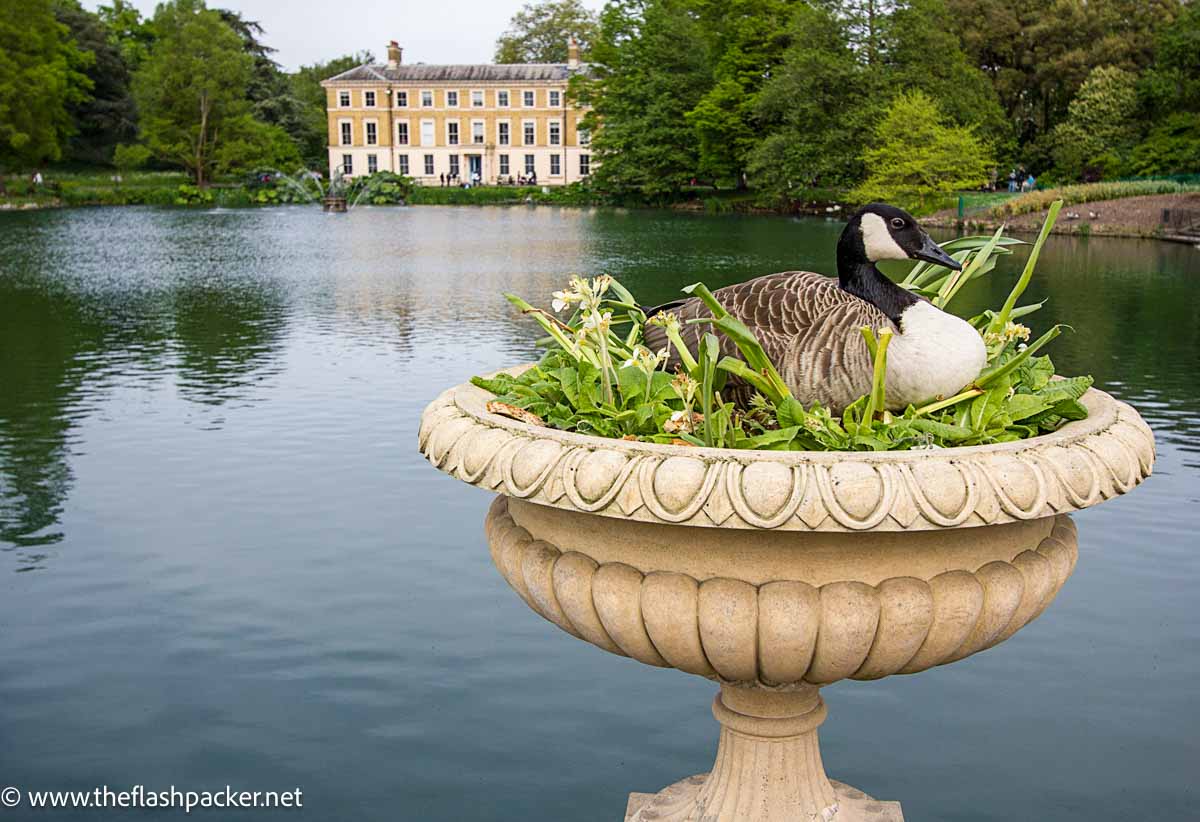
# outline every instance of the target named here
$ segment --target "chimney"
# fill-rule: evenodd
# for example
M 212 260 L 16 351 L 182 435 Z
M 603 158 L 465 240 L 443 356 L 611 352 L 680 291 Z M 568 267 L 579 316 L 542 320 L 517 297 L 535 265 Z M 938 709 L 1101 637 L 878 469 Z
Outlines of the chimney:
M 399 46 L 397 41 L 393 40 L 388 43 L 387 52 L 388 61 L 386 66 L 390 69 L 395 69 L 399 67 L 402 61 L 402 53 L 403 49 Z
M 572 69 L 578 68 L 580 61 L 580 52 L 578 40 L 572 34 L 568 41 L 568 67 Z

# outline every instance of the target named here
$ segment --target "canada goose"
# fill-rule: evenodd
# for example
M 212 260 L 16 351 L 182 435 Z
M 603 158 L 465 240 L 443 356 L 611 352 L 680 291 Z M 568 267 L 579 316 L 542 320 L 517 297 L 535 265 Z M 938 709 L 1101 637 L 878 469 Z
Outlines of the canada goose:
M 979 333 L 963 320 L 945 312 L 888 279 L 874 264 L 881 260 L 919 260 L 961 270 L 961 265 L 943 251 L 905 210 L 877 203 L 865 206 L 851 216 L 837 244 L 838 280 L 811 272 L 785 272 L 768 275 L 717 290 L 714 295 L 728 311 L 753 331 L 792 392 L 806 406 L 817 401 L 838 412 L 870 390 L 874 366 L 860 329 L 891 327 L 896 332 L 887 350 L 886 398 L 889 409 L 899 409 L 930 399 L 952 396 L 975 379 L 986 363 L 986 349 Z M 683 323 L 683 339 L 694 354 L 709 326 L 703 323 L 687 324 L 686 320 L 709 316 L 708 309 L 695 297 L 649 309 L 648 315 L 672 310 Z M 648 323 L 644 332 L 646 344 L 656 351 L 668 346 L 664 328 Z M 749 386 L 731 377 L 727 387 L 728 397 L 744 405 L 751 393 Z M 719 334 L 723 354 L 741 358 L 733 342 Z M 673 353 L 669 368 L 678 361 Z

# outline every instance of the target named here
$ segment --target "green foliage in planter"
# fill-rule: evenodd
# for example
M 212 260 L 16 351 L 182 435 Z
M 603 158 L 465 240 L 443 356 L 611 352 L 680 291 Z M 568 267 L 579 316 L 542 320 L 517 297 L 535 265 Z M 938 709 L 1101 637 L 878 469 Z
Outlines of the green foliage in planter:
M 632 294 L 611 277 L 573 278 L 568 289 L 554 293 L 553 313 L 535 308 L 517 296 L 505 295 L 518 309 L 536 319 L 547 333 L 549 349 L 538 364 L 520 374 L 473 378 L 472 383 L 496 395 L 498 402 L 536 414 L 549 427 L 604 437 L 758 450 L 875 451 L 962 446 L 1018 440 L 1053 431 L 1068 421 L 1088 416 L 1080 399 L 1093 382 L 1089 376 L 1055 380 L 1052 360 L 1038 352 L 1061 333 L 1062 326 L 1052 327 L 1030 343 L 1030 330 L 1016 321 L 1038 310 L 1042 304 L 1017 305 L 1031 278 L 1041 250 L 1061 206 L 1055 202 L 1023 270 L 1003 305 L 969 319 L 988 347 L 988 362 L 983 372 L 957 395 L 893 413 L 887 409 L 885 385 L 887 349 L 894 331 L 861 329 L 875 363 L 872 390 L 837 415 L 818 403 L 806 408 L 795 398 L 751 331 L 725 310 L 703 283 L 684 288 L 710 308 L 712 332 L 705 335 L 697 353 L 683 345 L 679 320 L 670 313 L 647 318 Z M 993 271 L 997 258 L 1018 243 L 998 231 L 990 237 L 963 237 L 944 246 L 964 267 L 958 272 L 925 263 L 915 264 L 902 284 L 944 310 L 966 284 Z M 674 375 L 663 370 L 669 351 L 652 352 L 641 343 L 644 324 L 661 324 L 682 365 Z M 720 392 L 729 374 L 751 384 L 757 392 L 749 408 L 737 408 L 723 399 Z M 735 342 L 742 358 L 721 357 L 718 332 Z M 554 315 L 569 308 L 574 312 L 565 322 Z

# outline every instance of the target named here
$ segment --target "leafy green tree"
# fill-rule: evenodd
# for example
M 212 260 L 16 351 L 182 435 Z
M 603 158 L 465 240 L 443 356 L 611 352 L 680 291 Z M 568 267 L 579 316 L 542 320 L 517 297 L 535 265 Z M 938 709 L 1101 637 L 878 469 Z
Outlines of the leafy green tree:
M 301 155 L 291 135 L 280 127 L 251 118 L 244 118 L 232 132 L 230 138 L 223 141 L 213 152 L 214 167 L 222 171 L 248 171 L 268 169 L 291 170 L 301 166 Z
M 980 133 L 989 135 L 994 142 L 1011 143 L 1012 130 L 995 89 L 987 75 L 970 61 L 963 49 L 959 37 L 949 28 L 947 0 L 905 0 L 898 4 L 886 27 L 883 86 L 892 89 L 920 89 L 937 101 L 942 111 L 957 124 L 977 126 Z
M 801 5 L 796 8 L 790 27 L 790 46 L 785 53 L 781 64 L 764 86 L 757 102 L 757 116 L 766 136 L 756 144 L 749 157 L 750 184 L 784 199 L 796 196 L 800 189 L 814 185 L 833 186 L 853 185 L 863 178 L 862 153 L 873 134 L 875 121 L 884 108 L 877 99 L 875 78 L 858 59 L 851 46 L 847 22 L 820 6 Z
M 877 129 L 875 145 L 865 152 L 863 159 L 867 170 L 867 179 L 851 193 L 851 199 L 862 202 L 876 200 L 915 204 L 923 208 L 931 197 L 979 186 L 986 181 L 993 162 L 988 146 L 969 129 L 948 124 L 934 101 L 920 90 L 897 94 Z
M 565 63 L 568 58 L 568 38 L 574 35 L 584 55 L 588 52 L 598 33 L 598 17 L 578 0 L 542 0 L 527 3 L 512 17 L 508 29 L 497 39 L 494 63 Z
M 1129 170 L 1132 174 L 1142 176 L 1155 176 L 1194 173 L 1200 168 L 1200 112 L 1179 112 L 1169 116 L 1151 129 L 1143 141 L 1134 148 L 1129 159 Z
M 593 130 L 600 123 L 592 148 L 601 163 L 595 178 L 598 186 L 617 191 L 639 190 L 651 198 L 675 192 L 695 176 L 699 160 L 694 130 L 686 121 L 686 113 L 694 109 L 712 85 L 710 62 L 705 48 L 702 27 L 690 0 L 612 0 L 601 13 L 601 33 L 593 48 L 594 78 L 574 90 L 582 100 L 595 106 L 584 124 Z
M 1120 168 L 1123 160 L 1138 138 L 1138 125 L 1135 119 L 1138 103 L 1135 74 L 1114 67 L 1101 67 L 1094 70 L 1070 105 L 1068 119 L 1054 128 L 1052 135 L 1056 168 L 1061 175 L 1074 179 L 1096 180 L 1111 175 Z
M 143 18 L 140 12 L 127 0 L 113 0 L 112 6 L 99 6 L 96 13 L 108 30 L 111 43 L 120 51 L 124 64 L 131 73 L 140 67 L 148 56 L 155 37 L 151 22 Z
M 130 87 L 130 75 L 121 53 L 106 25 L 97 15 L 82 8 L 77 0 L 54 0 L 54 10 L 57 20 L 67 28 L 77 47 L 91 57 L 84 71 L 91 84 L 91 94 L 84 100 L 72 103 L 68 108 L 77 132 L 71 137 L 66 155 L 70 159 L 97 164 L 106 164 L 111 161 L 116 145 L 136 138 L 136 108 Z
M 374 63 L 374 56 L 369 52 L 361 52 L 355 55 L 347 55 L 325 62 L 302 67 L 288 77 L 292 95 L 300 104 L 300 123 L 292 133 L 296 136 L 302 163 L 309 168 L 323 168 L 328 160 L 327 103 L 326 90 L 320 85 L 321 81 L 360 65 Z
M 197 185 L 206 186 L 212 174 L 221 170 L 216 161 L 229 155 L 219 153 L 224 141 L 233 141 L 238 134 L 254 127 L 246 94 L 254 63 L 237 34 L 223 21 L 219 13 L 207 9 L 201 0 L 171 0 L 158 6 L 153 22 L 157 36 L 152 51 L 134 78 L 134 92 L 140 108 L 142 133 L 147 146 L 163 161 L 178 164 L 194 176 Z
M 68 29 L 56 20 L 50 0 L 0 0 L 0 167 L 29 166 L 59 159 L 74 127 L 68 107 L 83 104 L 92 83 L 84 73 L 90 59 L 70 41 Z
M 787 23 L 792 2 L 788 0 L 708 0 L 698 5 L 701 25 L 710 40 L 709 51 L 713 61 L 713 85 L 687 117 L 699 140 L 698 174 L 710 179 L 734 179 L 740 188 L 743 184 L 749 156 L 760 136 L 756 121 L 757 102 L 765 79 L 773 74 L 788 43 Z

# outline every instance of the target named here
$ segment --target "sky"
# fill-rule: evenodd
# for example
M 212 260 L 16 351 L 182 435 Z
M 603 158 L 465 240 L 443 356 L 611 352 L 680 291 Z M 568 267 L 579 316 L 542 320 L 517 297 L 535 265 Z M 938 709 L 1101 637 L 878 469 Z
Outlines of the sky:
M 506 29 L 510 18 L 524 4 L 521 0 L 355 0 L 208 0 L 208 6 L 237 10 L 247 19 L 259 21 L 265 28 L 265 43 L 278 50 L 274 58 L 287 70 L 368 49 L 381 61 L 386 58 L 386 41 L 396 39 L 404 49 L 404 62 L 446 63 L 490 63 L 496 38 Z M 151 15 L 158 0 L 132 0 L 144 15 Z M 93 10 L 101 5 L 111 5 L 111 0 L 84 0 L 84 5 Z M 588 8 L 599 10 L 604 0 L 581 0 Z

